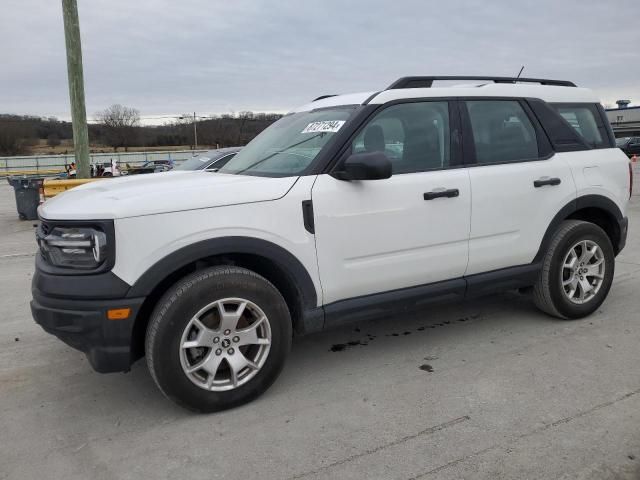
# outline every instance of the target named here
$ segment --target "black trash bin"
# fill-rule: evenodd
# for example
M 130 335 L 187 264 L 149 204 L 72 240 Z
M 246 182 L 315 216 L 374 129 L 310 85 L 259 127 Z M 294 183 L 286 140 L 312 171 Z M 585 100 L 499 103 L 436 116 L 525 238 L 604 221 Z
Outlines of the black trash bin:
M 13 186 L 15 193 L 17 212 L 21 220 L 35 220 L 38 218 L 37 213 L 37 208 L 40 202 L 40 188 L 42 187 L 44 180 L 42 177 L 31 177 L 24 176 L 20 177 L 8 177 L 9 184 Z

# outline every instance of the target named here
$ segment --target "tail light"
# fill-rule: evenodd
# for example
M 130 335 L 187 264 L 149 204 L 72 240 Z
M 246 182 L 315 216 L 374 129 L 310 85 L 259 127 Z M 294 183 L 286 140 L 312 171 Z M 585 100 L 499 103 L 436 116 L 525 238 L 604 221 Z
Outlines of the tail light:
M 631 198 L 633 191 L 633 163 L 631 162 L 629 162 L 629 198 Z

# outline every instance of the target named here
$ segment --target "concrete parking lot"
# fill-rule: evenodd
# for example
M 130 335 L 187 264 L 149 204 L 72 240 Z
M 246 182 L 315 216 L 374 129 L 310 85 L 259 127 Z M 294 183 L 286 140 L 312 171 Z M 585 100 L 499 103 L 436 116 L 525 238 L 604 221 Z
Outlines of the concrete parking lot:
M 420 313 L 358 324 L 296 340 L 285 370 L 274 386 L 257 401 L 232 411 L 198 416 L 178 408 L 159 394 L 142 360 L 128 374 L 94 374 L 84 356 L 41 330 L 30 317 L 29 301 L 35 246 L 32 223 L 18 221 L 11 187 L 2 183 L 0 195 L 0 479 L 62 478 L 67 479 L 207 478 L 242 479 L 538 479 L 640 479 L 640 237 L 640 198 L 634 196 L 630 210 L 631 231 L 625 251 L 618 257 L 615 280 L 608 299 L 596 314 L 585 320 L 562 322 L 538 312 L 527 298 L 514 292 L 459 304 L 432 307 Z

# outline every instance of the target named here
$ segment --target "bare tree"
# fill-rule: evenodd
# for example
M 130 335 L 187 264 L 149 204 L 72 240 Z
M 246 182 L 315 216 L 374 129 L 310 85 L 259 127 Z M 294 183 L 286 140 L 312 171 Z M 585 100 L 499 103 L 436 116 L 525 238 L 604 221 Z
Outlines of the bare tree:
M 33 143 L 33 133 L 28 125 L 23 122 L 19 121 L 18 117 L 0 116 L 0 155 L 4 155 L 8 156 L 29 154 L 30 148 Z
M 240 119 L 240 123 L 238 135 L 236 142 L 235 141 L 236 145 L 242 145 L 243 139 L 243 132 L 246 122 L 252 120 L 254 116 L 253 112 L 249 111 L 243 111 L 238 114 L 238 119 Z
M 107 143 L 114 148 L 114 152 L 120 147 L 124 147 L 125 151 L 136 141 L 140 119 L 139 111 L 137 109 L 115 104 L 100 112 L 96 116 L 104 128 Z
M 47 144 L 49 147 L 53 147 L 57 146 L 61 144 L 61 141 L 57 134 L 53 133 L 52 133 L 48 135 L 47 140 Z

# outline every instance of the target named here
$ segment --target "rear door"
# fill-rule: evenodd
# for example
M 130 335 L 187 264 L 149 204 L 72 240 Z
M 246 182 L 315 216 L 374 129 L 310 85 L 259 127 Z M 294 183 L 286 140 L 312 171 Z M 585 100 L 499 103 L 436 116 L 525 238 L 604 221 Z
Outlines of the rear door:
M 479 99 L 461 101 L 464 129 L 465 159 L 471 164 L 469 170 L 472 194 L 472 214 L 469 244 L 469 262 L 466 274 L 471 275 L 531 263 L 540 246 L 544 234 L 557 212 L 576 197 L 576 189 L 569 165 L 562 156 L 553 154 L 549 142 L 526 103 L 517 99 Z

